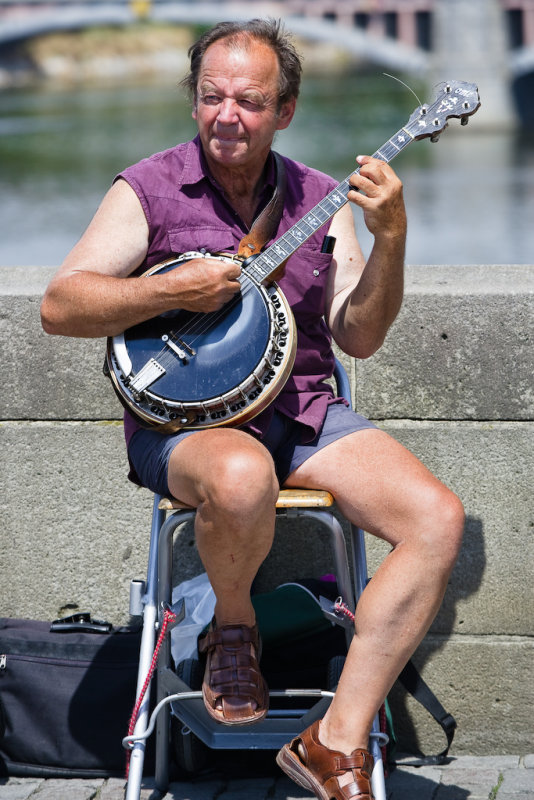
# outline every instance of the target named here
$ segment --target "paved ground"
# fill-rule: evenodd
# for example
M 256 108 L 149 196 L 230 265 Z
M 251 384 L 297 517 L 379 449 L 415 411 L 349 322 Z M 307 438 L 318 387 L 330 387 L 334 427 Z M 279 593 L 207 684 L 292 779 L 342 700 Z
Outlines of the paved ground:
M 453 758 L 448 766 L 434 767 L 398 767 L 387 780 L 387 800 L 534 800 L 534 754 L 526 756 L 465 757 Z M 241 764 L 241 774 L 235 761 L 227 767 L 193 780 L 172 782 L 164 800 L 306 800 L 311 796 L 275 769 L 261 765 L 256 770 Z M 0 779 L 0 800 L 124 800 L 124 781 L 117 779 L 68 780 L 20 778 Z M 141 800 L 150 800 L 152 793 L 152 781 L 146 779 L 141 792 Z M 243 766 L 248 771 L 243 777 Z

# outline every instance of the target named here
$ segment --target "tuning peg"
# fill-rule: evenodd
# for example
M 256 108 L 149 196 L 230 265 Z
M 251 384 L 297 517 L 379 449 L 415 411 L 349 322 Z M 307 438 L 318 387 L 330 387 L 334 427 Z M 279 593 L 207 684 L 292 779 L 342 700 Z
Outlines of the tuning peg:
M 437 134 L 433 134 L 430 138 L 431 143 L 435 143 L 439 141 L 440 135 L 439 133 L 435 133 Z
M 466 126 L 468 124 L 469 120 L 470 119 L 466 116 L 461 118 L 461 124 L 462 126 Z

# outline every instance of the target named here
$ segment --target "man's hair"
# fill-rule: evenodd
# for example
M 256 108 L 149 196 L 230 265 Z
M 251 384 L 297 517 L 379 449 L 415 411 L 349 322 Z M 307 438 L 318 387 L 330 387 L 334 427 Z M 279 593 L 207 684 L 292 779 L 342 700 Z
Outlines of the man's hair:
M 220 22 L 206 32 L 189 48 L 188 55 L 190 59 L 190 72 L 180 83 L 186 88 L 194 103 L 196 99 L 197 85 L 202 59 L 208 47 L 217 41 L 225 39 L 229 47 L 247 48 L 253 40 L 260 41 L 271 47 L 277 57 L 279 65 L 279 106 L 291 99 L 298 97 L 302 70 L 300 57 L 289 36 L 282 28 L 280 20 L 268 19 L 253 19 L 246 22 Z

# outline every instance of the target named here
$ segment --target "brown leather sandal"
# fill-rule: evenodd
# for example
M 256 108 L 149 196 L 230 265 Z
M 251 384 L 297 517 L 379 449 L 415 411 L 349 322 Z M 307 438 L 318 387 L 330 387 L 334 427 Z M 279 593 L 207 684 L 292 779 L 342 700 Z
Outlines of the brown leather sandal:
M 280 750 L 276 759 L 279 766 L 293 781 L 304 788 L 312 791 L 319 800 L 373 800 L 371 785 L 371 778 L 373 766 L 373 758 L 366 749 L 356 749 L 348 756 L 341 752 L 330 750 L 319 742 L 319 721 L 317 721 Z M 345 785 L 340 785 L 339 778 L 350 770 L 353 778 Z
M 269 703 L 269 690 L 258 666 L 260 646 L 260 639 L 257 626 L 251 627 L 243 625 L 226 625 L 216 629 L 213 623 L 207 634 L 199 640 L 199 653 L 205 653 L 207 658 L 204 679 L 202 688 L 204 701 L 207 711 L 216 721 L 229 725 L 239 725 L 257 722 L 266 716 Z

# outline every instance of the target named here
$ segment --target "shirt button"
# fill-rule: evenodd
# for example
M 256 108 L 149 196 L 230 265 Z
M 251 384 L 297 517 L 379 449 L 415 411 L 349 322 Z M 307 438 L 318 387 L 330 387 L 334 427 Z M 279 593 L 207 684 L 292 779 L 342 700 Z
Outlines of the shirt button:
M 313 272 L 313 274 L 316 278 L 320 274 L 318 269 L 314 269 Z

